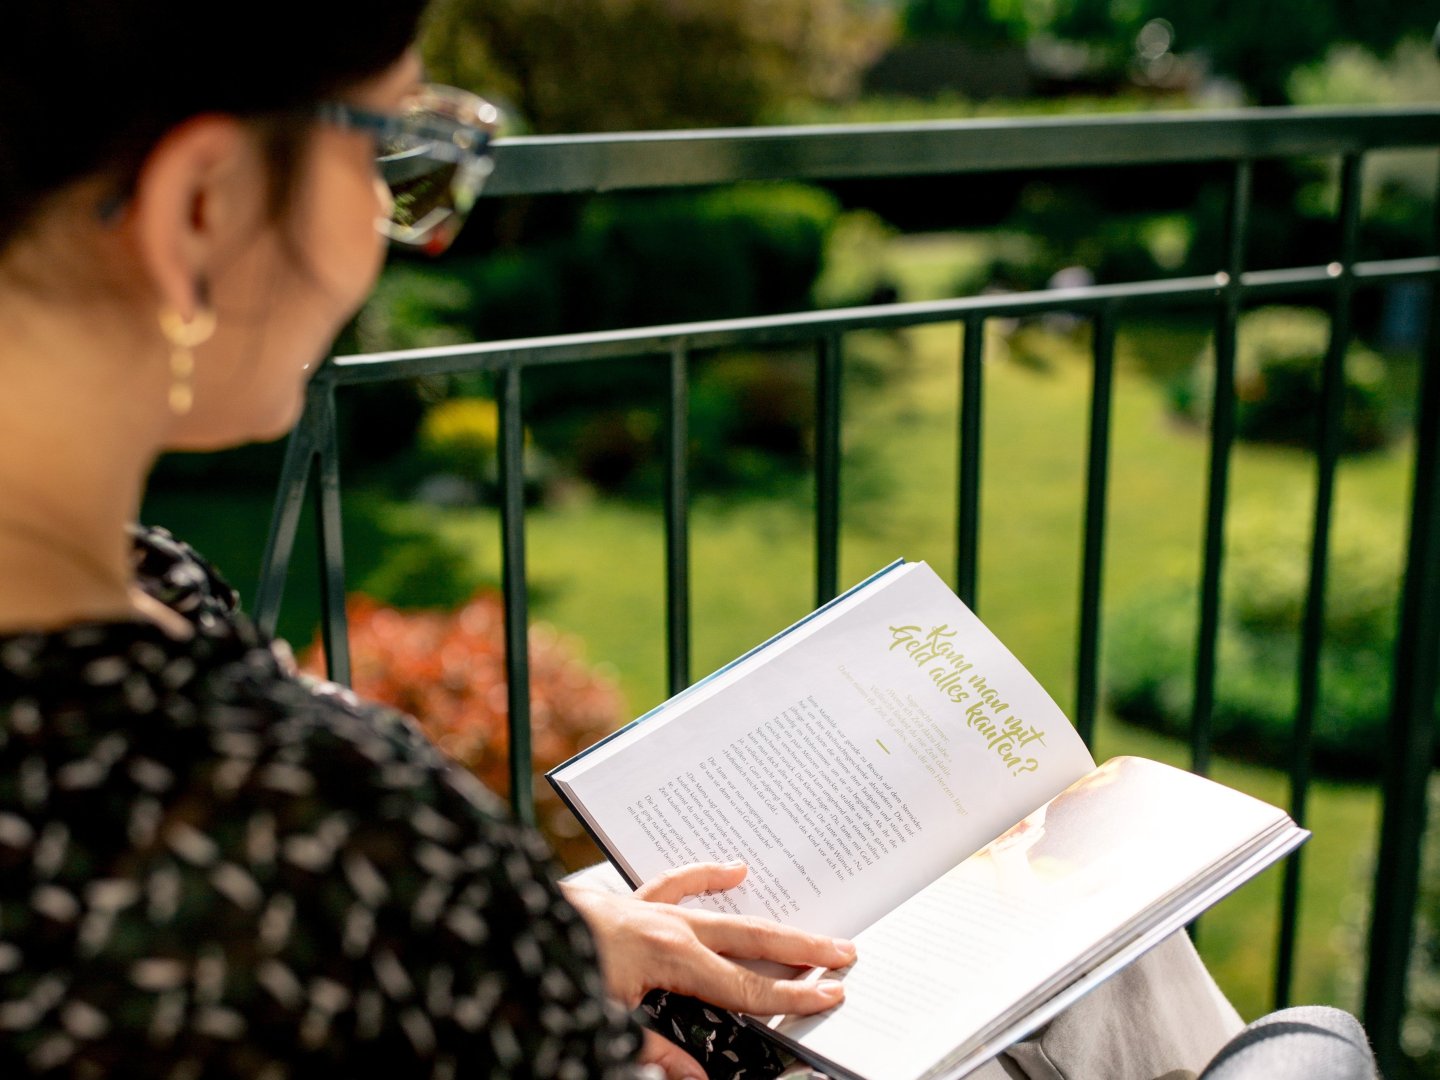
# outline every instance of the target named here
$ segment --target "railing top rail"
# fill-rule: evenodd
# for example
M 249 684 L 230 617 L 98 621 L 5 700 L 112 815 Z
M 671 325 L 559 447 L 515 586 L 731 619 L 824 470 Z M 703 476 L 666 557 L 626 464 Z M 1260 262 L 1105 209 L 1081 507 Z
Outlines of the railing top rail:
M 676 348 L 697 349 L 717 348 L 742 343 L 779 343 L 815 340 L 824 335 L 863 329 L 888 328 L 958 320 L 971 313 L 1017 315 L 1058 310 L 1084 310 L 1119 300 L 1165 299 L 1173 301 L 1200 300 L 1213 295 L 1223 284 L 1212 275 L 1141 282 L 811 311 L 442 346 L 334 357 L 315 376 L 344 384 L 455 373 L 520 364 L 526 366 L 634 356 L 652 352 L 659 358 Z M 1323 285 L 1328 277 L 1324 267 L 1310 268 L 1305 281 Z M 1420 274 L 1440 272 L 1440 260 L 1415 260 L 1426 263 Z
M 703 130 L 508 138 L 495 143 L 496 168 L 483 194 L 490 197 L 608 191 L 766 180 L 874 178 L 1063 168 L 1225 161 L 1304 155 L 1335 155 L 1389 148 L 1433 146 L 1440 142 L 1440 107 L 1254 108 L 1242 110 Z
M 659 360 L 677 348 L 699 350 L 745 344 L 779 344 L 817 340 L 823 336 L 867 329 L 888 329 L 962 320 L 968 316 L 1020 316 L 1060 311 L 1091 312 L 1110 305 L 1183 304 L 1207 301 L 1229 285 L 1223 274 L 1146 281 L 845 308 L 441 346 L 335 357 L 324 363 L 315 379 L 341 385 L 418 377 L 654 354 Z M 1331 292 L 1339 283 L 1336 264 L 1246 273 L 1237 285 L 1243 293 Z M 1349 271 L 1361 283 L 1440 276 L 1440 256 L 1357 263 Z

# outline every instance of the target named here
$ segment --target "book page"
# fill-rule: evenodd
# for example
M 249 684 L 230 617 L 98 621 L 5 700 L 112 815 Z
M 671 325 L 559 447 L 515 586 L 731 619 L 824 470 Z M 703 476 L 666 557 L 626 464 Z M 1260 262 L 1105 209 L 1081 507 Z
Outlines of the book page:
M 856 938 L 859 960 L 844 973 L 846 1001 L 820 1017 L 784 1019 L 775 1029 L 785 1038 L 858 1075 L 901 1079 L 920 1077 L 1020 1007 L 1039 1003 L 1089 968 L 1085 961 L 1123 944 L 1122 928 L 1216 872 L 1287 820 L 1282 811 L 1201 778 L 1142 759 L 1117 758 L 1089 774 Z
M 622 733 L 590 762 L 583 756 L 555 773 L 629 873 L 641 880 L 690 861 L 742 859 L 751 869 L 742 887 L 689 901 L 716 910 L 767 917 L 824 933 L 853 935 L 1089 770 L 1094 765 L 1072 726 L 1031 676 L 923 563 L 882 578 L 846 611 L 719 687 Z

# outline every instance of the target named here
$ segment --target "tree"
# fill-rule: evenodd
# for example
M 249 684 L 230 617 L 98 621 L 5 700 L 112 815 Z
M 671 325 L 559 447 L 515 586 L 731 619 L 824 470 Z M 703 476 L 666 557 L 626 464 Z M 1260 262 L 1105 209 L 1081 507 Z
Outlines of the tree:
M 1023 41 L 1029 33 L 1024 7 L 1016 0 L 911 0 L 904 13 L 904 28 L 909 37 L 952 37 L 976 44 L 1012 43 Z
M 903 22 L 909 36 L 955 36 L 977 43 L 1020 42 L 1039 34 L 1088 43 L 1118 57 L 1133 55 L 1137 32 L 1150 20 L 1163 19 L 1172 25 L 1176 52 L 1205 54 L 1214 70 L 1237 79 L 1261 104 L 1283 104 L 1287 82 L 1296 68 L 1319 59 L 1334 43 L 1355 42 L 1379 52 L 1389 51 L 1403 36 L 1430 36 L 1437 17 L 1433 4 L 1419 0 L 906 0 Z
M 883 8 L 842 0 L 446 0 L 432 20 L 423 45 L 427 62 L 436 75 L 507 100 L 535 132 L 572 132 L 745 125 L 761 119 L 767 108 L 797 97 L 837 98 L 854 91 L 861 73 L 890 40 L 891 18 Z

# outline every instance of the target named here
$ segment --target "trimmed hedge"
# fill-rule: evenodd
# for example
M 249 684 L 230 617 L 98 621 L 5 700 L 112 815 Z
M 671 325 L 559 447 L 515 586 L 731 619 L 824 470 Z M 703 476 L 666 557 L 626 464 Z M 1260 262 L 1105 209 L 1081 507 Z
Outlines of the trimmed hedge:
M 1235 358 L 1236 434 L 1240 439 L 1313 448 L 1317 434 L 1324 358 L 1329 347 L 1330 320 L 1314 309 L 1271 307 L 1246 313 L 1239 321 Z M 1345 358 L 1341 432 L 1341 451 L 1352 453 L 1378 449 L 1390 442 L 1388 376 L 1382 358 L 1362 345 L 1352 342 Z M 1211 343 L 1196 364 L 1189 379 L 1176 386 L 1173 397 L 1176 410 L 1191 419 L 1208 426 L 1216 357 Z
M 1232 512 L 1223 593 L 1213 727 L 1217 746 L 1247 759 L 1283 767 L 1288 764 L 1296 705 L 1299 634 L 1308 574 L 1308 513 L 1299 508 L 1253 507 Z M 1332 538 L 1319 703 L 1315 724 L 1315 762 L 1321 773 L 1344 777 L 1377 775 L 1384 754 L 1399 568 L 1381 525 L 1350 515 L 1337 520 Z M 1108 701 L 1117 716 L 1177 736 L 1188 735 L 1192 711 L 1198 602 L 1195 581 L 1174 579 L 1161 583 L 1114 613 L 1107 626 L 1106 668 Z

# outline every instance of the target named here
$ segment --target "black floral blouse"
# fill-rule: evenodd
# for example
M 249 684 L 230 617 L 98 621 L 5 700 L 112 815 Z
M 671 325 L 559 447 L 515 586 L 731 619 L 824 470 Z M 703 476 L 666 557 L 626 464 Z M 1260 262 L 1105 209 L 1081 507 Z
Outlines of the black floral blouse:
M 157 530 L 135 537 L 141 585 L 190 620 L 196 634 L 182 643 L 146 622 L 81 625 L 53 633 L 0 636 L 0 1076 L 244 1077 L 248 1080 L 332 1077 L 438 1078 L 530 1075 L 563 1078 L 630 1075 L 640 1033 L 627 1013 L 603 996 L 591 935 L 553 883 L 546 848 L 535 834 L 508 821 L 503 806 L 468 775 L 449 767 L 407 719 L 336 688 L 299 679 L 236 607 L 234 593 L 183 545 Z

